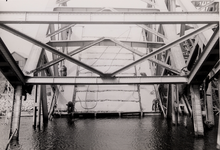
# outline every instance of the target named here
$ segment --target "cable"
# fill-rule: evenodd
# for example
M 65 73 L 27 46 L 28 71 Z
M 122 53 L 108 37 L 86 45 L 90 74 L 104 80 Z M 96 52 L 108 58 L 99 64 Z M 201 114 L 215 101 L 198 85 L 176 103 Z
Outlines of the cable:
M 96 107 L 98 102 L 96 100 L 96 104 L 92 107 L 91 108 L 85 107 L 83 106 L 80 98 L 79 97 L 78 95 L 78 99 L 80 100 L 80 104 L 83 109 L 94 109 Z M 86 91 L 85 100 L 85 105 L 87 105 L 87 102 L 86 104 L 88 90 L 90 85 L 89 84 Z M 92 77 L 92 73 L 91 71 L 91 75 Z M 98 92 L 97 91 L 97 93 L 98 93 Z
M 104 72 L 106 73 L 111 67 L 113 62 L 118 55 L 121 51 L 123 47 L 120 48 L 120 49 L 116 54 L 112 60 L 110 66 L 109 64 L 109 68 Z M 129 29 L 129 32 L 125 40 L 126 42 L 128 38 L 128 35 L 129 37 L 131 30 L 131 26 Z M 119 38 L 121 36 L 120 34 Z M 127 31 L 126 30 L 126 32 L 127 32 Z M 117 38 L 118 38 L 118 37 L 117 36 Z
M 81 107 L 84 109 L 94 109 L 97 105 L 97 101 L 96 104 L 92 107 L 91 108 L 85 107 L 83 106 L 80 98 L 79 99 L 79 95 L 78 98 L 80 102 Z
M 100 56 L 94 61 L 96 62 L 94 62 L 89 66 L 93 66 L 101 57 L 106 51 L 107 50 L 109 46 L 107 46 Z M 82 69 L 78 71 L 86 70 L 85 69 L 85 68 Z

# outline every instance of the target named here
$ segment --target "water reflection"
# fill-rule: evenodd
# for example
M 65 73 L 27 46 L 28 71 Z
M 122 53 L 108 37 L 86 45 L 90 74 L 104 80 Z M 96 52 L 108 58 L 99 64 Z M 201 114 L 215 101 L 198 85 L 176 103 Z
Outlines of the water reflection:
M 171 149 L 178 150 L 207 150 L 215 149 L 217 132 L 217 127 L 215 127 L 210 131 L 205 131 L 205 138 L 194 138 L 192 123 L 188 120 L 188 126 L 186 129 L 182 124 L 179 126 L 173 126 L 171 122 L 159 116 L 148 116 L 141 119 L 137 118 L 126 118 L 104 119 L 81 119 L 75 120 L 64 118 L 58 118 L 48 122 L 47 126 L 42 126 L 39 128 L 34 129 L 32 126 L 32 117 L 22 117 L 21 124 L 19 143 L 13 144 L 10 145 L 10 149 L 33 149 L 37 150 L 46 149 L 67 150 L 71 149 L 78 150 L 139 150 L 144 150 L 148 149 L 153 150 L 167 150 Z M 0 127 L 1 135 L 8 135 L 9 131 L 9 127 L 2 124 L 3 119 L 0 119 Z M 8 136 L 0 136 L 0 149 L 3 149 L 6 144 Z

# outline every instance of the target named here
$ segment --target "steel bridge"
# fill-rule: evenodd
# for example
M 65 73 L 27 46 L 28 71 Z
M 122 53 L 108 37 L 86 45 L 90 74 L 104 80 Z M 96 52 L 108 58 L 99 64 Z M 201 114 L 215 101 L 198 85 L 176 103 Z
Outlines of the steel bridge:
M 54 106 L 48 111 L 45 93 L 45 85 L 51 85 L 53 91 L 55 95 L 59 92 L 59 85 L 75 85 L 72 89 L 74 92 L 75 86 L 82 85 L 123 85 L 154 85 L 156 93 L 155 95 L 159 102 L 160 108 L 164 117 L 172 119 L 173 124 L 179 124 L 179 114 L 183 112 L 188 118 L 193 117 L 194 129 L 195 135 L 204 136 L 204 123 L 210 125 L 214 125 L 212 89 L 211 84 L 218 79 L 218 86 L 220 89 L 219 64 L 219 2 L 215 0 L 143 0 L 148 7 L 143 9 L 133 8 L 101 8 L 67 7 L 67 0 L 57 0 L 56 4 L 60 6 L 50 11 L 0 11 L 0 28 L 21 38 L 35 45 L 32 49 L 23 72 L 19 68 L 3 41 L 5 39 L 0 39 L 0 70 L 11 84 L 14 88 L 13 113 L 10 135 L 13 135 L 13 139 L 18 139 L 20 116 L 20 107 L 23 95 L 31 92 L 33 84 L 37 86 L 36 91 L 36 103 L 34 111 L 34 125 L 39 124 L 40 120 L 37 114 L 42 113 L 37 111 L 42 105 L 44 122 L 45 124 L 52 114 Z M 77 56 L 94 46 L 97 47 L 120 47 L 129 52 L 130 54 L 135 55 L 135 59 L 126 64 L 121 66 L 110 72 L 106 72 L 102 70 L 90 63 L 86 62 L 87 58 L 77 59 Z M 96 26 L 115 25 L 128 25 L 140 28 L 142 31 L 143 40 L 121 40 L 116 37 L 110 37 L 98 36 L 92 39 L 72 39 L 73 30 L 79 24 Z M 34 38 L 11 27 L 10 24 L 39 24 L 48 25 L 48 29 L 40 26 L 40 31 L 45 33 L 43 37 L 40 33 Z M 144 71 L 137 73 L 124 73 L 128 70 L 145 62 L 149 62 L 151 69 L 151 76 Z M 81 68 L 81 70 L 86 70 L 83 75 L 76 71 L 73 75 L 67 71 L 67 76 L 62 69 L 65 60 L 69 62 L 73 68 Z M 220 146 L 220 129 L 217 139 L 217 146 Z M 52 56 L 52 61 L 47 57 L 49 52 Z M 108 56 L 101 61 L 106 64 Z M 201 99 L 203 99 L 205 106 L 201 105 Z M 205 120 L 202 116 L 202 112 L 205 112 Z M 51 106 L 55 104 L 53 100 Z M 17 133 L 13 134 L 17 129 Z

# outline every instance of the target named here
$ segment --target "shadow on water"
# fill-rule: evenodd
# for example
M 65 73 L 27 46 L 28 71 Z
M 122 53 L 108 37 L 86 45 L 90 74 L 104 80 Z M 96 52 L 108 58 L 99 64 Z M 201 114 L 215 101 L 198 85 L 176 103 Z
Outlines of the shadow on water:
M 173 126 L 171 120 L 167 120 L 160 116 L 146 116 L 143 118 L 113 118 L 91 119 L 81 119 L 59 118 L 54 118 L 54 120 L 48 122 L 48 124 L 35 128 L 32 127 L 32 117 L 22 117 L 21 121 L 19 142 L 11 142 L 9 149 L 20 149 L 24 150 L 29 149 L 42 150 L 46 149 L 67 150 L 71 149 L 78 150 L 119 150 L 173 150 L 212 150 L 216 148 L 217 126 L 210 130 L 205 131 L 205 138 L 196 138 L 193 133 L 193 127 L 190 119 L 188 119 L 188 125 L 186 129 L 182 123 L 178 126 Z M 1 135 L 9 135 L 9 127 L 2 124 L 2 119 L 0 119 L 0 127 Z M 9 136 L 0 136 L 0 149 L 4 149 L 4 146 Z

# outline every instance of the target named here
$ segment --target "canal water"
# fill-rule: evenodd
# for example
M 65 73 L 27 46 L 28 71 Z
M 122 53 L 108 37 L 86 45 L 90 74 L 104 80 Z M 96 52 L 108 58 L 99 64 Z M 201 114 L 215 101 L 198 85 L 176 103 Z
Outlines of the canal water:
M 188 121 L 188 126 L 186 129 L 182 124 L 178 126 L 173 126 L 171 122 L 160 116 L 146 116 L 142 118 L 111 118 L 89 119 L 81 119 L 73 120 L 66 118 L 56 118 L 52 121 L 49 121 L 47 126 L 42 126 L 39 128 L 34 129 L 32 126 L 32 117 L 22 117 L 21 121 L 19 143 L 16 145 L 11 145 L 8 149 L 37 150 L 212 150 L 216 149 L 217 125 L 211 130 L 205 130 L 205 138 L 196 138 L 193 133 L 193 129 L 191 121 Z M 4 118 L 0 118 L 0 149 L 4 149 L 8 139 L 9 131 L 9 125 L 4 125 Z

